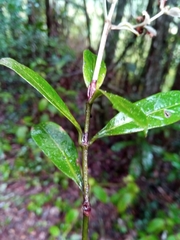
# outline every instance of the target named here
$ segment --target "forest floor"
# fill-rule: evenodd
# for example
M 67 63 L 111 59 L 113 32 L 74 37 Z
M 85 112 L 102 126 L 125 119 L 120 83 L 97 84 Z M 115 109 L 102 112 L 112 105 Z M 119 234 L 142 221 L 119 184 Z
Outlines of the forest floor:
M 24 240 L 26 239 L 31 240 L 36 239 L 43 240 L 48 239 L 48 228 L 52 225 L 57 223 L 58 219 L 59 212 L 57 208 L 50 205 L 43 208 L 43 212 L 41 216 L 36 215 L 36 213 L 31 211 L 27 211 L 27 206 L 29 199 L 29 197 L 40 192 L 46 192 L 49 187 L 43 188 L 39 186 L 32 189 L 26 187 L 26 182 L 22 180 L 14 182 L 1 184 L 1 199 L 0 220 L 1 224 L 0 231 L 0 240 Z
M 55 225 L 58 226 L 62 225 L 65 220 L 65 212 L 68 211 L 71 206 L 76 208 L 80 213 L 79 218 L 79 222 L 76 227 L 72 226 L 72 230 L 71 234 L 76 231 L 78 235 L 74 235 L 74 238 L 66 237 L 65 239 L 70 240 L 68 239 L 80 240 L 82 211 L 80 202 L 76 203 L 82 197 L 79 190 L 72 181 L 68 181 L 68 186 L 65 190 L 61 186 L 61 182 L 55 183 L 49 181 L 47 182 L 48 177 L 47 174 L 42 173 L 42 175 L 32 174 L 29 176 L 20 176 L 19 179 L 10 177 L 5 181 L 0 181 L 0 240 L 46 240 L 61 239 L 52 236 L 49 231 L 50 227 Z M 134 239 L 127 236 L 121 237 L 119 231 L 113 231 L 113 225 L 119 220 L 116 208 L 110 203 L 106 204 L 93 198 L 90 226 L 90 232 L 94 237 L 91 239 L 107 240 L 122 239 Z M 114 164 L 110 164 L 111 157 L 116 155 L 110 150 L 106 152 L 106 159 L 104 159 L 105 144 L 101 143 L 100 148 L 95 146 L 92 152 L 96 153 L 96 158 L 98 162 L 91 161 L 90 168 L 90 172 L 97 181 L 102 181 L 104 175 L 111 170 L 112 175 L 107 176 L 110 183 L 105 183 L 107 191 L 114 192 L 120 186 L 117 182 L 122 182 L 122 175 L 117 172 L 123 172 L 123 168 L 119 166 L 117 161 L 114 161 Z M 58 194 L 65 203 L 68 199 L 68 206 L 62 205 L 62 209 L 56 206 L 54 197 L 49 193 L 54 191 L 53 189 L 59 190 L 59 195 L 56 190 L 54 196 L 58 197 Z M 36 205 L 35 208 L 28 206 L 32 205 L 32 201 Z M 112 185 L 110 182 L 112 179 L 115 181 Z M 51 195 L 46 201 L 45 197 Z M 34 178 L 34 184 L 30 183 Z M 97 233 L 96 238 L 93 234 Z M 112 173 L 116 168 L 116 172 Z M 35 195 L 35 199 L 31 197 Z

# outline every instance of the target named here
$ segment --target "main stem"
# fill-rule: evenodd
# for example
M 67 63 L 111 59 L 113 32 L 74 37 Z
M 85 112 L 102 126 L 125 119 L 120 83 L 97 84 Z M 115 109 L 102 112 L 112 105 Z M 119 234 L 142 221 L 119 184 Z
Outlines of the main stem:
M 83 180 L 83 217 L 82 236 L 82 240 L 88 240 L 88 231 L 89 219 L 91 211 L 91 207 L 89 197 L 89 190 L 88 171 L 88 150 L 89 144 L 88 140 L 89 130 L 90 119 L 91 109 L 91 104 L 87 102 L 86 105 L 85 121 L 85 125 L 83 137 L 82 142 L 82 162 Z
M 99 73 L 102 60 L 106 42 L 108 34 L 111 28 L 111 21 L 113 14 L 117 1 L 118 0 L 113 0 L 109 12 L 106 19 L 101 40 L 95 67 L 91 84 L 89 85 L 87 94 L 88 96 L 88 100 L 86 104 L 85 123 L 85 125 L 83 137 L 81 145 L 82 145 L 82 160 L 83 182 L 83 217 L 82 236 L 82 240 L 88 240 L 88 231 L 89 219 L 91 211 L 91 208 L 89 196 L 89 191 L 88 170 L 88 154 L 89 142 L 88 138 L 89 132 L 90 119 L 91 109 L 91 104 L 89 101 L 94 93 L 96 89 L 96 85 L 98 78 Z
M 105 22 L 102 35 L 101 38 L 100 44 L 96 61 L 95 69 L 94 70 L 92 80 L 89 86 L 88 85 L 88 90 L 87 95 L 89 100 L 91 99 L 96 89 L 96 86 L 100 70 L 101 66 L 101 64 L 103 57 L 105 47 L 108 34 L 112 27 L 111 22 L 114 10 L 118 0 L 114 0 L 111 5 L 110 8 L 109 12 L 105 20 Z M 107 0 L 103 0 L 105 1 Z

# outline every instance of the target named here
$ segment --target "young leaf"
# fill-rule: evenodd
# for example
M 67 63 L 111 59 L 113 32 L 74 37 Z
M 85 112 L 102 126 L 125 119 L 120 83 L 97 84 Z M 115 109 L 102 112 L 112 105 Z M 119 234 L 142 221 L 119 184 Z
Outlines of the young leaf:
M 70 178 L 75 181 L 78 186 L 82 189 L 82 181 L 80 168 L 77 164 L 76 162 L 78 158 L 78 156 L 76 148 L 72 140 L 66 132 L 61 127 L 56 124 L 52 122 L 43 122 L 33 127 L 31 133 L 32 137 L 36 143 L 48 158 L 53 162 L 55 166 Z
M 97 56 L 94 54 L 89 50 L 84 50 L 83 55 L 83 75 L 86 86 L 88 87 L 92 80 L 95 66 L 96 62 Z M 106 74 L 106 66 L 104 62 L 105 61 L 102 61 L 98 78 L 96 86 L 96 89 L 99 89 L 103 82 Z M 94 80 L 96 80 L 95 78 Z
M 60 97 L 54 89 L 50 86 L 48 82 L 44 79 L 37 73 L 25 66 L 10 58 L 3 58 L 1 59 L 0 60 L 0 65 L 6 66 L 14 71 L 20 76 L 24 79 L 30 84 L 38 91 L 55 107 L 75 126 L 81 136 L 82 131 L 80 126 L 70 112 L 67 106 Z
M 164 93 L 159 93 L 134 103 L 134 105 L 140 108 L 144 113 L 147 116 L 148 128 L 149 129 L 160 127 L 171 124 L 180 120 L 180 91 L 171 91 Z M 145 130 L 142 127 L 138 126 L 136 122 L 133 119 L 122 112 L 120 112 L 113 118 L 108 122 L 106 126 L 95 135 L 91 141 L 92 142 L 101 137 L 116 135 L 132 133 L 141 131 Z

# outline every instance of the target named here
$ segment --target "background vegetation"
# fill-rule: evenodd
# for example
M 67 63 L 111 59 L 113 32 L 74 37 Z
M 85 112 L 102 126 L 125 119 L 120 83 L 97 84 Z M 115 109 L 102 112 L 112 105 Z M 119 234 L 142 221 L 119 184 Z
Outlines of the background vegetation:
M 136 134 L 102 139 L 97 141 L 90 149 L 90 179 L 93 207 L 90 228 L 91 239 L 129 239 L 154 240 L 159 239 L 180 240 L 180 173 L 180 150 L 179 146 L 180 132 L 180 122 L 161 129 L 151 130 L 146 138 L 140 134 Z M 81 215 L 81 203 L 78 188 L 53 166 L 38 149 L 30 137 L 29 131 L 33 124 L 41 121 L 54 120 L 68 130 L 72 138 L 77 141 L 75 129 L 61 116 L 59 116 L 55 109 L 32 88 L 12 72 L 1 67 L 0 78 L 0 208 L 0 239 L 56 239 L 61 234 L 63 239 L 80 239 L 80 228 L 78 219 Z M 83 126 L 86 91 L 82 77 L 82 51 L 86 48 L 97 51 L 98 43 L 102 29 L 103 17 L 102 7 L 100 1 L 32 0 L 0 0 L 0 57 L 11 57 L 37 71 L 53 85 L 81 124 Z M 180 90 L 180 23 L 179 19 L 164 16 L 156 20 L 154 25 L 158 33 L 156 37 L 152 38 L 144 32 L 138 37 L 126 31 L 111 32 L 106 49 L 105 60 L 108 69 L 106 79 L 103 88 L 118 93 L 127 98 L 134 101 L 158 92 L 173 89 Z M 158 11 L 158 1 L 119 1 L 114 21 L 118 23 L 125 19 L 135 23 L 137 18 L 146 9 L 151 16 Z M 96 133 L 114 114 L 110 109 L 106 100 L 102 98 L 94 106 L 92 113 L 92 133 Z M 168 0 L 168 5 L 177 6 L 178 1 Z

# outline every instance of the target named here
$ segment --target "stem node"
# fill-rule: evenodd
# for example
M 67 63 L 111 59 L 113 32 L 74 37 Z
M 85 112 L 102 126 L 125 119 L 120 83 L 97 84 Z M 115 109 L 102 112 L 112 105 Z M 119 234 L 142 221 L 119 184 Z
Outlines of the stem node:
M 91 206 L 89 202 L 90 201 L 84 201 L 83 206 L 83 214 L 87 217 L 89 217 L 91 212 Z

